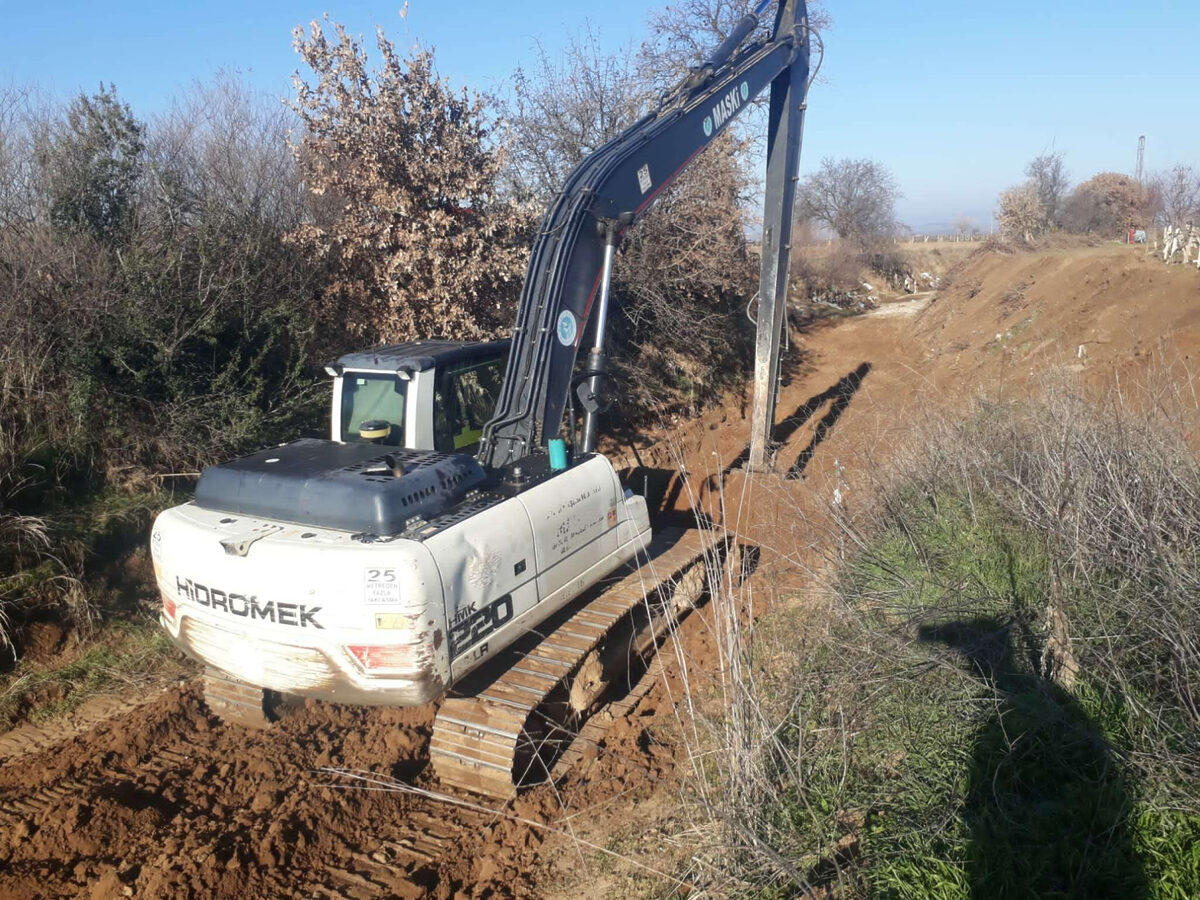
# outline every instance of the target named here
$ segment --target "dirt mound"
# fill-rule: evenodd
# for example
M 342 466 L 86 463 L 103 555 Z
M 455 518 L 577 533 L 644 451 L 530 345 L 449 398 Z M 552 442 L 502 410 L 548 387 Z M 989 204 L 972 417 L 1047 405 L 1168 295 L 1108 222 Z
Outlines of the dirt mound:
M 1007 361 L 1006 377 L 1042 376 L 1055 371 L 1086 372 L 1089 382 L 1134 373 L 1155 361 L 1167 364 L 1190 355 L 1200 344 L 1200 273 L 1191 268 L 1166 266 L 1139 247 L 1112 246 L 1011 255 L 982 254 L 969 261 L 917 321 L 913 336 L 925 346 L 923 365 L 933 377 L 949 380 L 952 375 L 978 375 L 981 385 L 1001 377 L 1001 361 Z
M 439 857 L 450 845 L 475 832 L 476 816 L 445 809 L 425 810 L 405 795 L 341 790 L 325 786 L 322 765 L 379 770 L 381 761 L 390 761 L 384 772 L 407 781 L 421 778 L 433 708 L 366 710 L 311 703 L 269 731 L 255 733 L 225 727 L 208 715 L 194 686 L 173 689 L 151 704 L 108 720 L 86 736 L 0 769 L 0 895 L 11 897 L 67 896 L 212 897 L 285 896 L 420 896 L 436 882 L 451 886 L 471 876 L 441 877 Z

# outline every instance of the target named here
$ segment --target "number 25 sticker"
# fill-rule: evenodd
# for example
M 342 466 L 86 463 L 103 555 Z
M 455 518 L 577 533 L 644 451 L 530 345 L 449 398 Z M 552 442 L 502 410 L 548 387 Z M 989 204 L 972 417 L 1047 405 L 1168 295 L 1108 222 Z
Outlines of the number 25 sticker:
M 364 591 L 364 601 L 369 604 L 390 604 L 399 603 L 401 599 L 401 593 L 398 575 L 395 568 L 369 568 L 365 570 Z

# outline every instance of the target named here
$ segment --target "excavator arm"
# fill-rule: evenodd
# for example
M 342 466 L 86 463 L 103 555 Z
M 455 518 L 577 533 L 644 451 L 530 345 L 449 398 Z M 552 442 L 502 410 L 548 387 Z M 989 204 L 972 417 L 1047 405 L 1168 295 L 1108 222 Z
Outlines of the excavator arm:
M 602 369 L 609 280 L 615 247 L 622 234 L 719 134 L 769 85 L 771 90 L 756 379 L 765 374 L 773 387 L 778 364 L 778 337 L 786 288 L 791 221 L 809 67 L 809 32 L 805 0 L 779 0 L 773 29 L 767 39 L 748 41 L 772 0 L 763 0 L 658 108 L 589 155 L 572 172 L 542 221 L 524 282 L 505 379 L 494 416 L 484 428 L 478 459 L 488 468 L 504 467 L 534 452 L 559 435 L 580 348 L 590 321 L 593 347 L 588 370 Z M 584 450 L 594 438 L 594 417 L 590 417 Z

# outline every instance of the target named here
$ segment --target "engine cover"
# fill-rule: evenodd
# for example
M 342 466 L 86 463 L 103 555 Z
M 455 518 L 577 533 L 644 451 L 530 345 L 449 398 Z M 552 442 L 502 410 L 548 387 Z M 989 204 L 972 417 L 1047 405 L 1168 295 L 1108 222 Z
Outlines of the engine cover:
M 467 492 L 486 481 L 486 473 L 472 456 L 429 451 L 396 449 L 385 454 L 378 445 L 303 439 L 205 469 L 196 488 L 195 503 L 202 508 L 271 520 L 383 536 L 401 533 L 411 519 L 436 517 L 463 499 Z M 399 477 L 385 461 L 385 455 L 404 469 Z

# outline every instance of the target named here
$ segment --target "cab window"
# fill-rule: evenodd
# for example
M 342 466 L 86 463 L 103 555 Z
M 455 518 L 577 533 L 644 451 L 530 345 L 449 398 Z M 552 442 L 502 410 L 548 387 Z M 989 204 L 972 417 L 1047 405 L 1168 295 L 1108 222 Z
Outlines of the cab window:
M 481 360 L 469 360 L 451 365 L 438 373 L 434 399 L 434 445 L 436 450 L 444 452 L 461 452 L 471 454 L 477 452 L 484 424 L 492 417 L 503 379 L 504 356 L 496 356 Z
M 401 380 L 393 373 L 377 373 L 347 372 L 343 375 L 341 405 L 341 432 L 343 442 L 354 442 L 363 440 L 359 433 L 363 422 L 374 420 L 386 421 L 390 427 L 390 433 L 378 443 L 390 446 L 404 446 L 404 419 L 407 382 Z

